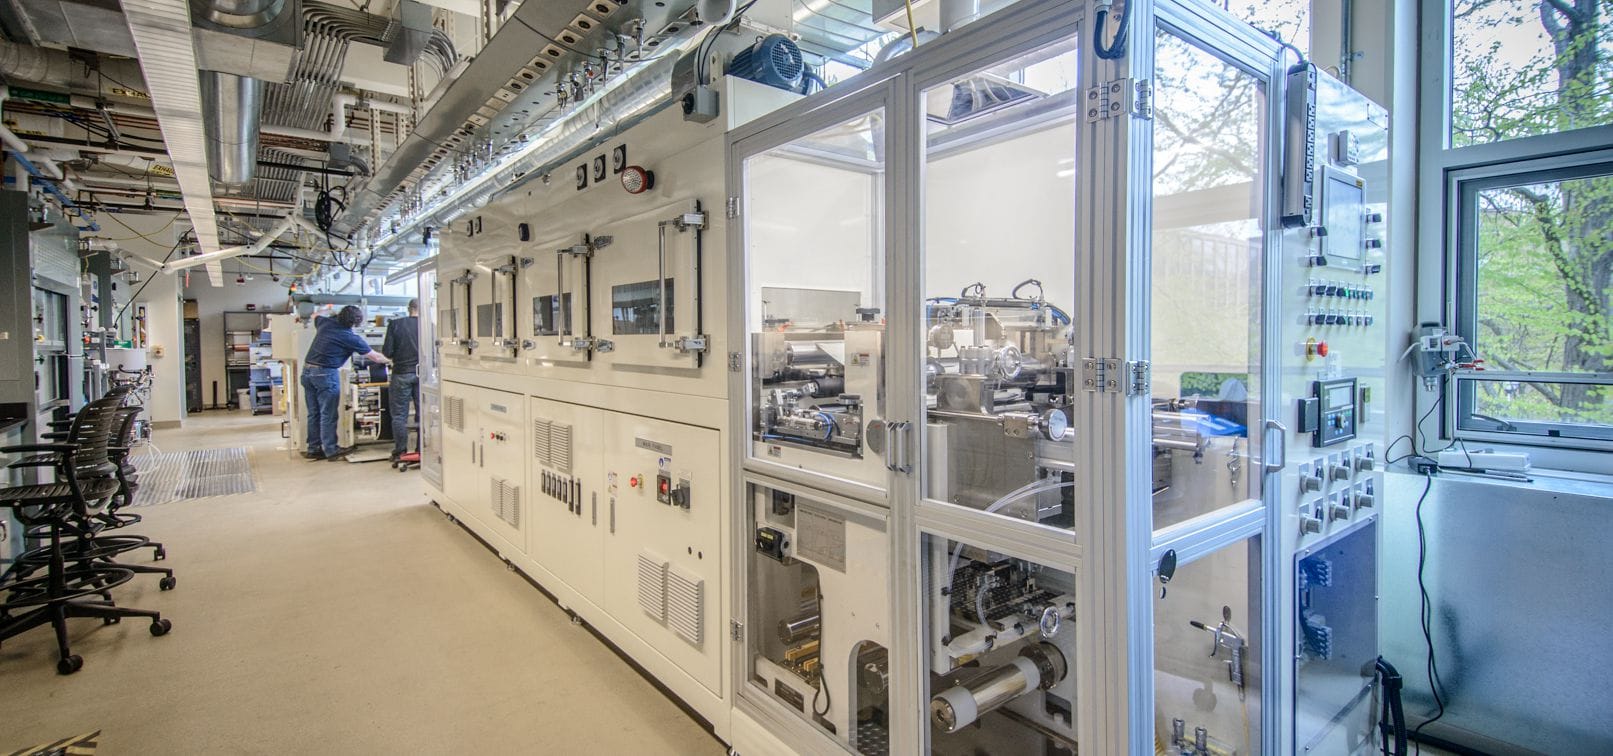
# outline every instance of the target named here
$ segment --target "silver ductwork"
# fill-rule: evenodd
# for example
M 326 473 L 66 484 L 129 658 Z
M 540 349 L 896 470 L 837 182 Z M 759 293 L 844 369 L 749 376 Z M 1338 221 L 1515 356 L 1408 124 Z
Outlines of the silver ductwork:
M 259 138 L 258 125 L 263 104 L 264 83 L 257 79 L 214 71 L 200 71 L 200 79 L 209 174 L 214 181 L 231 186 L 238 186 L 251 180 L 255 175 Z
M 0 40 L 0 75 L 13 82 L 26 82 L 64 89 L 95 90 L 100 80 L 80 62 L 74 61 L 67 52 L 50 48 L 36 47 Z M 103 59 L 99 63 L 102 72 L 106 77 L 127 83 L 131 86 L 139 86 L 144 74 L 136 60 Z

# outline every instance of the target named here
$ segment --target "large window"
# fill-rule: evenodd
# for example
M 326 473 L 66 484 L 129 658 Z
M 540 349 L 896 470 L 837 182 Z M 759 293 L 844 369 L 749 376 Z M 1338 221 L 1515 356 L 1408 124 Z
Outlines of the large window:
M 1613 0 L 1457 0 L 1428 6 L 1424 28 L 1444 28 L 1446 44 L 1424 50 L 1423 213 L 1440 238 L 1424 237 L 1424 243 L 1447 249 L 1445 289 L 1424 294 L 1445 300 L 1440 317 L 1473 347 L 1460 358 L 1483 369 L 1459 368 L 1428 403 L 1442 402 L 1445 438 L 1593 449 L 1613 448 L 1613 344 L 1609 304 L 1613 284 L 1613 150 L 1613 8 Z

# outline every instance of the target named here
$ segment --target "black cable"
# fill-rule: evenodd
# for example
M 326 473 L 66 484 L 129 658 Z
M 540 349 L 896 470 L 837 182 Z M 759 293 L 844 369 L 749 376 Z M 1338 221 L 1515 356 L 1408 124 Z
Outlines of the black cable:
M 815 684 L 815 690 L 814 697 L 812 701 L 812 710 L 814 715 L 821 718 L 826 716 L 832 710 L 832 702 L 831 697 L 827 689 L 827 684 L 823 672 L 822 666 L 820 665 Z M 823 711 L 819 712 L 817 706 L 820 695 L 821 695 L 825 703 Z
M 115 315 L 113 319 L 114 323 L 119 322 L 124 314 L 154 278 L 164 273 L 159 269 L 151 274 L 140 286 L 131 297 Z M 181 237 L 161 260 L 159 266 L 166 263 L 185 241 L 182 235 Z
M 1417 574 L 1421 605 L 1421 628 L 1427 651 L 1425 671 L 1428 677 L 1429 685 L 1437 707 L 1435 716 L 1420 723 L 1411 733 L 1411 738 L 1416 741 L 1425 727 L 1442 718 L 1445 713 L 1445 704 L 1439 688 L 1444 687 L 1440 679 L 1431 628 L 1432 616 L 1432 607 L 1425 581 L 1425 570 L 1427 559 L 1427 540 L 1422 510 L 1432 486 L 1433 474 L 1425 471 L 1425 485 L 1415 507 L 1415 515 L 1418 537 L 1418 567 Z M 1420 741 L 1417 750 L 1420 755 Z
M 1130 20 L 1132 13 L 1132 0 L 1121 0 L 1124 4 L 1119 23 L 1112 44 L 1106 45 L 1104 41 L 1104 30 L 1109 12 L 1109 6 L 1099 7 L 1094 16 L 1094 52 L 1100 59 L 1113 60 L 1122 58 L 1126 55 Z
M 709 84 L 709 72 L 707 62 L 710 50 L 715 45 L 715 40 L 724 33 L 738 28 L 744 14 L 755 4 L 757 0 L 750 1 L 736 9 L 729 21 L 720 27 L 713 28 L 697 47 L 696 71 L 697 77 L 697 82 L 703 85 Z
M 1380 656 L 1375 663 L 1375 673 L 1383 682 L 1383 695 L 1378 726 L 1381 734 L 1381 751 L 1384 756 L 1407 756 L 1407 731 L 1405 723 L 1402 694 L 1404 683 L 1403 678 L 1396 668 Z M 1390 738 L 1392 734 L 1394 738 L 1394 749 L 1390 749 Z

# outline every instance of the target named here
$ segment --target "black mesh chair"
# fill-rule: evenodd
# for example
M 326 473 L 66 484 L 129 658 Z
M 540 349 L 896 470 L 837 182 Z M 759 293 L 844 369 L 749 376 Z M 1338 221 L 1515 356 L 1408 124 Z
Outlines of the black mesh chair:
M 153 559 L 160 560 L 167 558 L 164 546 L 140 535 L 107 533 L 142 520 L 139 515 L 125 514 L 118 511 L 130 503 L 138 485 L 138 474 L 129 458 L 140 408 L 127 406 L 115 408 L 114 431 L 108 447 L 109 471 L 118 484 L 116 492 L 106 500 L 74 507 L 65 524 L 61 549 L 68 564 L 92 561 L 125 568 L 137 574 L 160 574 L 159 588 L 164 591 L 176 588 L 177 580 L 170 568 L 116 562 L 120 555 L 146 548 L 153 548 Z M 52 550 L 50 546 L 42 546 L 21 554 L 14 562 L 11 571 L 16 577 L 25 577 L 45 568 L 50 564 Z M 24 458 L 12 464 L 11 468 L 46 467 L 56 464 L 56 454 L 45 453 Z M 49 538 L 49 524 L 29 529 L 27 536 L 37 541 Z
M 172 625 L 157 612 L 116 606 L 111 599 L 111 589 L 129 581 L 135 574 L 126 567 L 102 563 L 92 559 L 69 561 L 63 547 L 63 534 L 71 529 L 76 512 L 97 510 L 118 491 L 119 486 L 109 449 L 120 398 L 106 397 L 90 403 L 75 415 L 66 442 L 6 447 L 0 453 L 36 455 L 29 459 L 51 458 L 52 482 L 0 488 L 0 506 L 13 510 L 18 520 L 31 530 L 43 529 L 49 541 L 44 575 L 10 574 L 0 588 L 7 595 L 0 607 L 0 643 L 44 624 L 54 628 L 59 649 L 58 673 L 71 675 L 83 666 L 82 658 L 70 652 L 67 630 L 68 618 L 97 618 L 110 625 L 126 617 L 142 617 L 151 620 L 150 631 L 153 636 L 167 635 Z

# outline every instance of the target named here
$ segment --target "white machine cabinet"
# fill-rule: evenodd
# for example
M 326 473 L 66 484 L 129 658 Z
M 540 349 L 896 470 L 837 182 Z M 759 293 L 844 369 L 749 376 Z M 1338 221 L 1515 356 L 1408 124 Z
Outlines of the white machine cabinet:
M 528 398 L 532 440 L 532 464 L 528 466 L 529 485 L 533 492 L 532 525 L 527 534 L 526 551 L 536 562 L 589 601 L 603 603 L 602 569 L 604 564 L 602 552 L 609 521 L 602 521 L 600 507 L 604 447 L 598 425 L 600 413 L 592 408 L 537 398 Z

